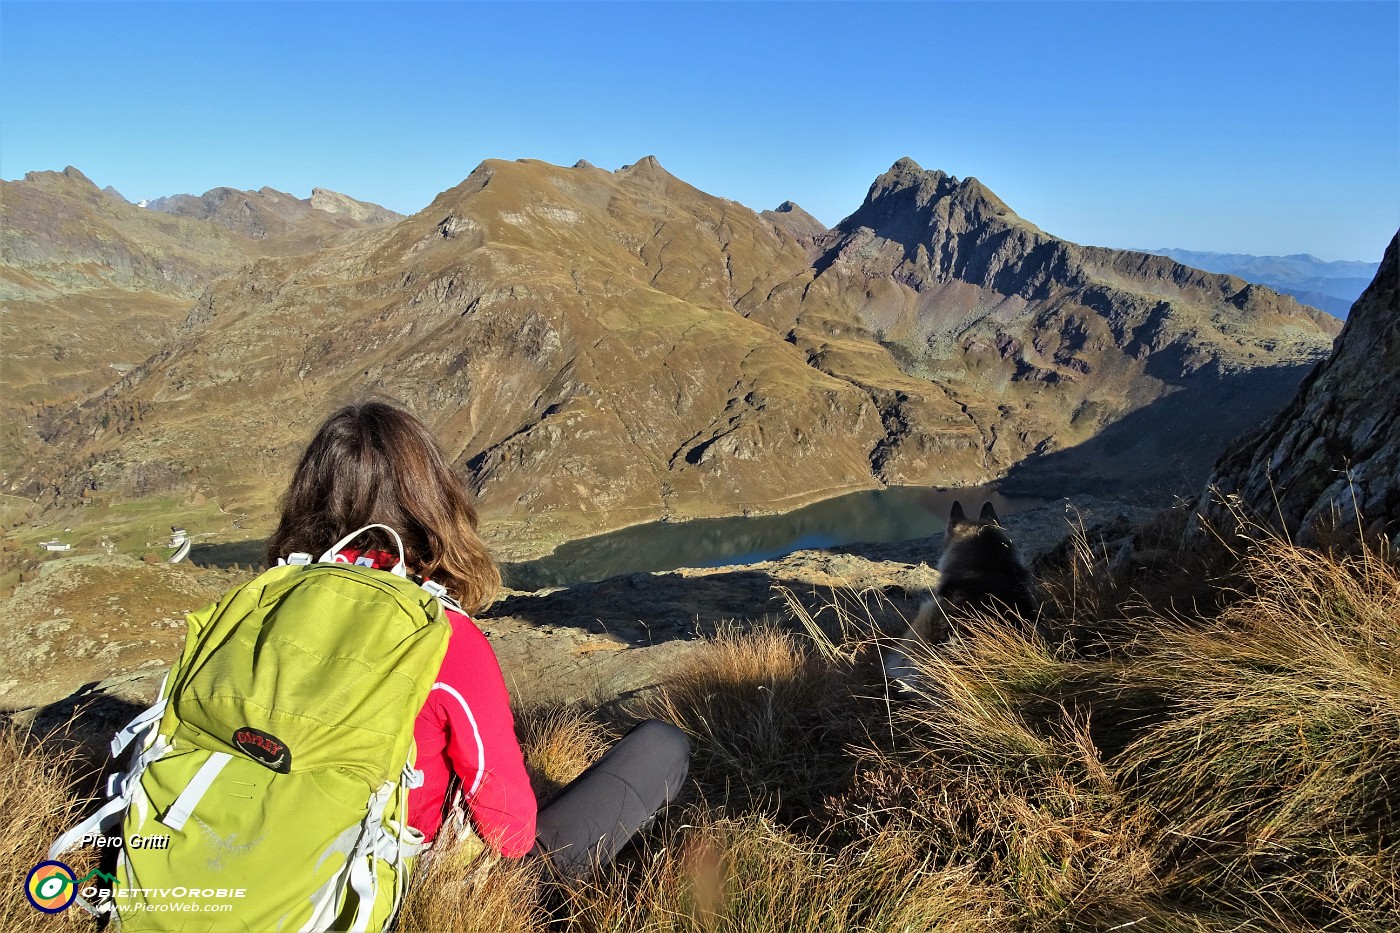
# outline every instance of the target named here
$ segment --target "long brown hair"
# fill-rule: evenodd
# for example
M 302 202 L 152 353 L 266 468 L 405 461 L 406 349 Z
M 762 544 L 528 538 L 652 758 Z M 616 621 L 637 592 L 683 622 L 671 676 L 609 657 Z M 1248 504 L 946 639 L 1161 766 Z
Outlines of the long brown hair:
M 317 556 L 348 533 L 376 522 L 397 530 L 403 538 L 406 564 L 414 571 L 443 585 L 470 612 L 488 605 L 500 586 L 500 573 L 477 532 L 478 520 L 468 492 L 427 428 L 409 412 L 384 402 L 366 402 L 343 407 L 328 418 L 307 448 L 280 503 L 281 513 L 278 528 L 268 543 L 269 563 L 299 550 Z M 357 546 L 397 552 L 391 537 L 379 529 L 373 529 L 355 540 Z

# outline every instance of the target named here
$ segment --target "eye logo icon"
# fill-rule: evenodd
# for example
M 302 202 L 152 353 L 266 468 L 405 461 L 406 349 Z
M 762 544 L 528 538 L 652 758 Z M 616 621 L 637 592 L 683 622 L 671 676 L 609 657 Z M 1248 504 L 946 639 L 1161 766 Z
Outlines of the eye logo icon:
M 77 895 L 77 882 L 72 869 L 64 863 L 55 861 L 46 861 L 40 863 L 31 870 L 25 882 L 25 893 L 32 906 L 45 913 L 58 913 L 69 907 Z

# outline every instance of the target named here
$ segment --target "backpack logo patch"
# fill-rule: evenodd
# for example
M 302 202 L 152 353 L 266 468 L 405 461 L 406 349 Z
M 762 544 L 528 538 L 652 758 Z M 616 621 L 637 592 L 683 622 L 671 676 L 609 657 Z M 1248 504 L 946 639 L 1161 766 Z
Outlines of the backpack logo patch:
M 252 758 L 272 770 L 281 773 L 290 773 L 291 755 L 285 744 L 271 734 L 246 726 L 235 731 L 233 738 L 233 744 Z

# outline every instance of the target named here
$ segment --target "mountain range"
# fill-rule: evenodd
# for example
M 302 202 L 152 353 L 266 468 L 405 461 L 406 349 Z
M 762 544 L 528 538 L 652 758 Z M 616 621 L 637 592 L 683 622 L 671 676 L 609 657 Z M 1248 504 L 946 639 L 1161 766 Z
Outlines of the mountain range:
M 1261 256 L 1194 251 L 1167 248 L 1141 251 L 1166 256 L 1196 268 L 1233 275 L 1295 297 L 1301 302 L 1326 311 L 1340 318 L 1346 318 L 1352 305 L 1373 280 L 1380 264 L 1357 261 L 1325 261 L 1307 254 L 1280 256 Z
M 255 239 L 282 236 L 292 233 L 303 236 L 317 232 L 328 234 L 340 230 L 387 223 L 402 219 L 402 215 L 377 205 L 359 201 L 327 189 L 313 187 L 312 196 L 304 200 L 266 186 L 254 192 L 221 187 L 209 191 L 199 197 L 181 194 L 141 202 L 139 206 L 168 214 L 209 220 L 236 233 Z
M 0 468 L 8 473 L 38 440 L 34 432 L 40 411 L 59 412 L 105 388 L 168 341 L 194 301 L 212 280 L 260 257 L 294 255 L 318 249 L 348 231 L 399 217 L 385 209 L 320 189 L 307 202 L 268 188 L 256 193 L 216 189 L 199 198 L 184 195 L 162 200 L 181 209 L 150 210 L 128 203 L 114 188 L 101 189 L 71 165 L 62 172 L 29 172 L 21 182 L 0 182 L 0 301 L 5 302 L 0 331 L 6 350 L 0 409 L 5 421 L 0 440 Z
M 86 323 L 105 337 L 81 345 L 92 380 L 58 386 L 42 353 L 20 381 L 24 435 L 7 437 L 9 490 L 46 504 L 208 495 L 265 528 L 297 453 L 327 411 L 350 398 L 382 394 L 405 402 L 429 422 L 475 490 L 497 549 L 508 555 L 640 521 L 786 508 L 840 491 L 889 484 L 970 485 L 1002 477 L 1049 496 L 1073 485 L 1158 491 L 1199 484 L 1226 442 L 1279 407 L 1330 347 L 1340 322 L 1271 290 L 1148 254 L 1073 245 L 1021 218 L 974 177 L 961 180 L 902 159 L 876 179 L 858 210 L 830 231 L 791 202 L 762 214 L 691 187 L 649 157 L 617 170 L 489 160 L 418 214 L 307 226 L 295 217 L 314 216 L 269 189 L 166 200 L 175 215 L 141 210 L 69 173 L 36 173 L 24 181 L 49 199 L 52 240 L 14 220 L 11 205 L 29 203 L 5 190 L 6 235 L 25 245 L 2 280 L 30 290 L 29 346 L 41 346 L 40 308 L 99 290 L 162 298 L 148 337 L 133 339 L 131 304 L 83 302 Z

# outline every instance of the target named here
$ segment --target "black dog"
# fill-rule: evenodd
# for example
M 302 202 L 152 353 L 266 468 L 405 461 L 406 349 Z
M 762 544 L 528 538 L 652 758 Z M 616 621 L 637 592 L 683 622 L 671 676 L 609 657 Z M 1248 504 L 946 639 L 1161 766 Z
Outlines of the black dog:
M 1001 523 L 991 502 L 984 504 L 976 520 L 967 519 L 960 502 L 954 501 L 949 517 L 942 555 L 938 563 L 939 580 L 930 599 L 925 602 L 902 639 L 929 644 L 946 639 L 952 632 L 950 617 L 971 612 L 999 611 L 1012 614 L 1036 625 L 1036 630 L 1043 635 L 1037 620 L 1039 606 L 1035 594 L 1035 581 Z M 908 658 L 898 651 L 891 651 L 884 665 L 888 677 L 904 682 L 913 670 Z

